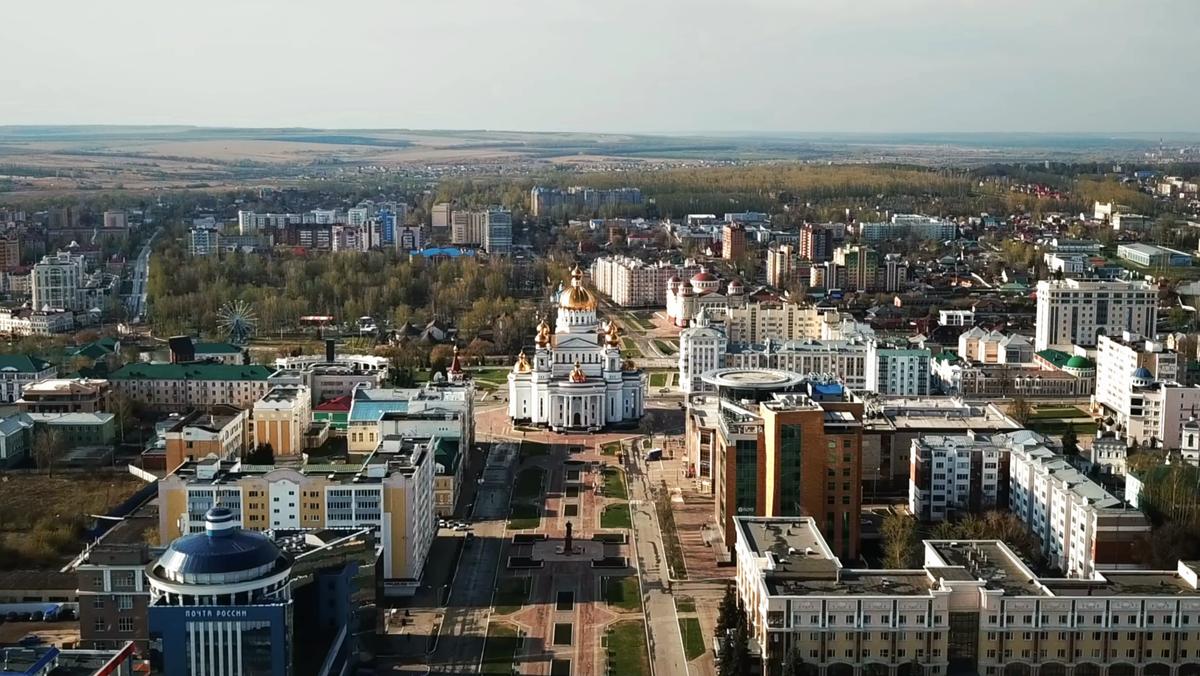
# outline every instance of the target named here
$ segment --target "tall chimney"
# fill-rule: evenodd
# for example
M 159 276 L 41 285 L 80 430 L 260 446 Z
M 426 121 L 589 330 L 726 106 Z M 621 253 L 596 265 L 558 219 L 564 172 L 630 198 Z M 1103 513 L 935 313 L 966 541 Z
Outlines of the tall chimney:
M 325 359 L 327 363 L 333 363 L 335 359 L 335 339 L 327 339 L 325 342 Z

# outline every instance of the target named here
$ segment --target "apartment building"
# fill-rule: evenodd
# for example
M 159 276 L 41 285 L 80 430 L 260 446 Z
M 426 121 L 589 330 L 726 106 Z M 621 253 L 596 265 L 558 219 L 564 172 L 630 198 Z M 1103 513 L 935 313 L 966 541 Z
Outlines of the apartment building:
M 82 292 L 85 285 L 86 264 L 83 256 L 74 255 L 70 252 L 61 251 L 55 254 L 43 257 L 40 262 L 33 266 L 31 281 L 32 304 L 35 309 L 46 309 L 70 310 L 87 309 L 82 307 Z
M 796 248 L 790 244 L 766 249 L 766 277 L 768 285 L 779 288 L 794 281 L 798 277 Z
M 190 256 L 216 256 L 220 254 L 221 250 L 221 238 L 220 234 L 217 230 L 204 228 L 194 228 L 189 230 L 188 235 L 188 252 Z
M 530 207 L 532 215 L 539 217 L 549 216 L 555 208 L 581 209 L 595 210 L 603 207 L 630 204 L 641 204 L 644 199 L 639 188 L 595 189 L 576 186 L 564 190 L 536 186 L 531 189 Z
M 9 272 L 21 267 L 21 241 L 19 236 L 14 232 L 11 232 L 0 238 L 0 272 Z
M 511 211 L 502 207 L 494 206 L 487 209 L 484 222 L 482 246 L 487 253 L 493 255 L 508 255 L 512 253 L 513 231 L 513 224 Z
M 1048 564 L 1061 570 L 1066 577 L 1088 579 L 1103 570 L 1137 567 L 1137 550 L 1150 530 L 1150 523 L 1141 512 L 1105 491 L 1101 486 L 1077 470 L 1039 435 L 1029 432 L 1025 443 L 1011 448 L 1009 456 L 1009 509 L 1025 524 L 1037 541 Z
M 252 444 L 256 447 L 268 443 L 276 456 L 298 455 L 305 450 L 305 435 L 312 420 L 312 397 L 308 387 L 302 386 L 274 386 L 260 399 L 254 403 L 252 418 L 250 423 Z
M 724 312 L 710 316 L 711 321 L 724 323 L 730 341 L 738 343 L 764 343 L 769 340 L 791 341 L 806 338 L 820 339 L 827 338 L 825 326 L 839 324 L 854 317 L 847 313 L 841 313 L 831 308 L 824 308 L 785 300 L 779 301 L 751 301 L 739 306 L 729 306 Z
M 162 364 L 134 363 L 123 367 L 110 375 L 109 381 L 113 390 L 122 393 L 136 403 L 156 412 L 182 412 L 222 405 L 251 409 L 270 389 L 269 378 L 273 371 L 266 367 L 258 365 L 192 364 Z
M 72 311 L 57 309 L 38 310 L 28 307 L 14 308 L 0 308 L 0 334 L 8 336 L 47 336 L 75 331 L 76 326 L 76 315 Z
M 100 412 L 106 410 L 110 388 L 109 381 L 98 379 L 47 379 L 24 386 L 21 398 L 17 401 L 18 411 L 22 413 L 47 413 Z
M 734 222 L 724 224 L 722 231 L 722 243 L 721 254 L 723 259 L 728 260 L 736 260 L 746 254 L 746 227 L 741 223 Z
M 251 530 L 371 528 L 382 545 L 381 565 L 385 595 L 411 596 L 419 585 L 436 529 L 434 510 L 434 459 L 430 447 L 430 438 L 383 441 L 362 463 L 322 465 L 307 463 L 292 467 L 247 465 L 234 461 L 188 461 L 158 483 L 160 543 L 166 545 L 182 535 L 201 532 L 205 529 L 205 513 L 216 504 L 232 511 L 234 526 Z
M 895 214 L 888 222 L 859 224 L 859 233 L 862 241 L 869 243 L 892 241 L 902 241 L 911 239 L 940 241 L 955 240 L 958 236 L 958 227 L 955 222 L 927 216 L 906 214 Z
M 836 241 L 844 239 L 845 227 L 839 224 L 820 224 L 806 223 L 801 227 L 799 242 L 799 255 L 803 259 L 818 263 L 832 261 Z
M 209 411 L 197 410 L 178 418 L 166 428 L 162 435 L 165 442 L 166 471 L 171 472 L 189 460 L 202 460 L 211 456 L 224 460 L 238 460 L 247 449 L 249 424 L 249 411 L 231 406 L 215 406 Z
M 1101 676 L 1195 676 L 1200 673 L 1200 637 L 1192 620 L 1200 622 L 1200 595 L 1197 566 L 1183 561 L 1169 571 L 1106 571 L 1088 580 L 1037 577 L 1008 546 L 998 540 L 924 541 L 922 568 L 885 571 L 845 568 L 826 543 L 813 519 L 738 518 L 736 593 L 748 612 L 753 653 L 761 655 L 765 674 L 777 674 L 788 655 L 797 648 L 805 662 L 828 676 L 902 676 L 964 674 L 991 676 Z
M 679 386 L 681 391 L 686 394 L 710 391 L 700 376 L 704 373 L 723 366 L 728 345 L 724 329 L 718 326 L 712 326 L 705 311 L 701 311 L 688 328 L 682 330 L 679 337 Z
M 452 211 L 451 203 L 442 202 L 434 205 L 431 210 L 431 227 L 435 229 L 445 229 L 450 227 L 450 218 Z
M 113 544 L 104 541 L 90 549 L 75 570 L 78 576 L 78 613 L 81 648 L 90 650 L 111 649 L 132 641 L 139 654 L 149 655 L 150 649 L 147 619 L 150 600 L 150 589 L 145 576 L 145 568 L 152 558 L 151 548 L 145 542 Z
M 1035 346 L 1038 351 L 1061 345 L 1095 346 L 1100 335 L 1120 335 L 1124 332 L 1150 336 L 1155 335 L 1157 320 L 1157 289 L 1145 281 L 1109 281 L 1066 279 L 1062 280 L 1043 280 L 1038 283 Z
M 56 370 L 53 365 L 37 357 L 28 355 L 0 355 L 0 402 L 7 403 L 13 403 L 20 399 L 25 388 L 32 384 L 55 378 Z
M 861 498 L 862 404 L 847 400 L 843 387 L 827 379 L 806 380 L 795 373 L 774 370 L 725 368 L 705 373 L 704 380 L 715 389 L 713 412 L 716 419 L 711 451 L 714 519 L 725 544 L 732 551 L 737 534 L 733 520 L 739 516 L 809 516 L 819 519 L 823 531 L 839 555 L 850 558 L 858 556 Z
M 969 429 L 965 435 L 924 435 L 912 441 L 910 460 L 911 474 L 909 493 L 909 509 L 916 518 L 925 522 L 953 520 L 966 514 L 1007 508 L 1009 487 L 1008 454 L 1011 446 L 1026 443 L 1031 432 L 1024 431 L 1002 434 L 982 434 Z
M 459 245 L 479 246 L 483 244 L 487 222 L 487 211 L 454 210 L 451 214 L 451 243 Z
M 622 307 L 663 307 L 667 301 L 667 288 L 670 280 L 690 279 L 701 272 L 701 267 L 690 259 L 681 265 L 664 262 L 651 263 L 625 256 L 600 257 L 592 263 L 590 273 L 591 281 L 597 291 L 610 297 L 614 303 Z
M 1177 410 L 1180 401 L 1187 398 L 1191 404 L 1196 404 L 1196 397 L 1186 395 L 1191 388 L 1183 388 L 1177 382 L 1187 359 L 1167 348 L 1162 341 L 1147 339 L 1128 331 L 1115 336 L 1100 336 L 1097 342 L 1095 405 L 1111 415 L 1129 438 L 1143 444 L 1154 438 L 1162 442 L 1167 435 L 1177 444 L 1181 412 Z M 1169 409 L 1174 409 L 1172 420 L 1164 421 L 1161 414 L 1165 405 Z
M 930 393 L 931 355 L 930 349 L 891 346 L 872 340 L 867 342 L 866 389 L 885 396 L 926 396 Z

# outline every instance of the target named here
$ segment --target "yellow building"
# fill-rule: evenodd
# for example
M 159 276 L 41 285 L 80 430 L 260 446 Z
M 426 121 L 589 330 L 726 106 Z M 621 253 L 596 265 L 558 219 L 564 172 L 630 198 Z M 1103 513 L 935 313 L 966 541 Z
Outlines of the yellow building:
M 188 461 L 159 482 L 159 534 L 163 546 L 183 535 L 204 531 L 204 514 L 216 503 L 233 511 L 236 526 L 252 530 L 370 527 L 377 535 L 382 546 L 382 567 L 385 595 L 412 595 L 419 583 L 436 530 L 434 510 L 434 456 L 432 439 L 401 439 L 388 436 L 362 464 L 321 465 L 305 463 L 294 468 L 242 464 L 236 461 Z
M 275 386 L 262 398 L 254 403 L 252 426 L 253 431 L 252 438 L 254 447 L 269 443 L 275 455 L 296 455 L 304 451 L 304 435 L 312 421 L 311 392 L 307 386 Z
M 1200 676 L 1200 613 L 1199 564 L 1180 561 L 1175 571 L 1101 571 L 1095 579 L 1038 578 L 1002 541 L 926 541 L 923 546 L 924 566 L 905 570 L 849 570 L 831 553 L 812 518 L 737 518 L 737 592 L 749 612 L 752 641 L 764 657 L 764 674 L 779 674 L 790 651 L 799 650 L 804 662 L 825 676 L 896 676 L 978 674 L 985 676 Z

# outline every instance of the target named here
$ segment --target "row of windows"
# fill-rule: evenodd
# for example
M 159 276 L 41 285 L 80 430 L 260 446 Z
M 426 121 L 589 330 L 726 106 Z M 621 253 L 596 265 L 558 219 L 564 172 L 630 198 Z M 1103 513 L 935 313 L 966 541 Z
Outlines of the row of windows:
M 1125 616 L 1127 625 L 1139 626 L 1139 616 L 1135 614 L 1129 614 Z M 1162 614 L 1160 619 L 1163 626 L 1173 626 L 1172 614 Z M 1090 624 L 1104 626 L 1104 615 L 1092 615 Z M 1058 625 L 1067 625 L 1070 619 L 1069 615 L 1061 614 L 1056 616 Z M 1121 615 L 1113 614 L 1110 618 L 1109 626 L 1119 626 L 1121 622 Z M 1145 617 L 1145 626 L 1152 626 L 1156 624 L 1156 615 L 1148 614 Z M 1033 614 L 1022 615 L 1021 624 L 1032 624 L 1034 619 Z M 1183 614 L 1179 616 L 1181 625 L 1190 625 L 1191 615 Z M 1050 616 L 1042 613 L 1039 617 L 1039 624 L 1044 625 L 1050 624 Z M 1077 625 L 1088 624 L 1085 615 L 1077 615 L 1075 621 Z M 999 619 L 998 615 L 993 614 L 988 616 L 988 623 L 993 624 L 998 623 Z M 1005 624 L 1015 624 L 1015 615 L 1005 615 Z

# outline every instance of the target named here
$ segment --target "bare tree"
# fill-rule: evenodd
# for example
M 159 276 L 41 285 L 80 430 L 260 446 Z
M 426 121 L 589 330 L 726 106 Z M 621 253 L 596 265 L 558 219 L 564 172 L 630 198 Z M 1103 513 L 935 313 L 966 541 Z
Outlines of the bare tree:
M 130 419 L 133 414 L 133 403 L 127 394 L 119 390 L 110 393 L 108 404 L 109 412 L 115 415 L 115 420 L 122 444 L 125 442 L 125 432 L 129 425 Z
M 884 567 L 890 569 L 904 569 L 910 567 L 915 553 L 916 520 L 912 516 L 893 512 L 884 518 L 881 525 L 881 536 L 884 554 L 883 563 Z
M 1031 404 L 1022 396 L 1018 396 L 1013 398 L 1008 407 L 1006 412 L 1008 416 L 1023 427 L 1027 425 L 1033 414 L 1033 409 Z
M 54 465 L 66 451 L 66 442 L 59 431 L 48 428 L 44 428 L 35 434 L 33 445 L 34 456 L 39 470 L 48 471 L 52 476 Z

